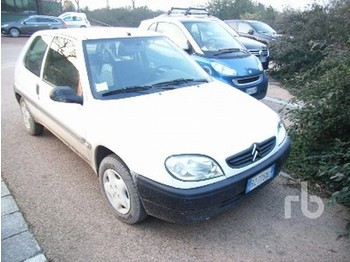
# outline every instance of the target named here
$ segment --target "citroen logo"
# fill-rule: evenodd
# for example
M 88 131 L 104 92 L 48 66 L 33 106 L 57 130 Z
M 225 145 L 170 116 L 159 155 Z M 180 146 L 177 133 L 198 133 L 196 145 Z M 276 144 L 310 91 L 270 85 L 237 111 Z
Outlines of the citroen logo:
M 257 149 L 257 145 L 255 144 L 253 144 L 253 147 L 251 155 L 253 156 L 252 162 L 256 162 L 255 161 L 259 153 L 259 151 Z

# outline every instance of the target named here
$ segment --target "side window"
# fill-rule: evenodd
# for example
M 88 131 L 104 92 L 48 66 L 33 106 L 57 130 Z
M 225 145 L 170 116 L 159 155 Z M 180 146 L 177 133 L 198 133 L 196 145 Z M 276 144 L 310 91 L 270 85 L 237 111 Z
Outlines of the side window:
M 187 39 L 183 32 L 181 31 L 179 27 L 173 24 L 169 23 L 159 23 L 157 29 L 157 31 L 167 36 L 179 46 L 181 47 L 185 45 L 187 43 Z
M 40 76 L 40 74 L 43 58 L 48 45 L 47 44 L 42 38 L 41 36 L 38 36 L 32 43 L 29 48 L 25 56 L 24 60 L 24 64 L 27 69 L 33 73 L 38 76 Z
M 44 69 L 43 79 L 54 86 L 68 86 L 74 90 L 78 94 L 80 94 L 81 90 L 78 70 L 76 66 L 77 60 L 75 43 L 68 39 L 61 37 L 55 37 L 48 51 L 47 57 Z

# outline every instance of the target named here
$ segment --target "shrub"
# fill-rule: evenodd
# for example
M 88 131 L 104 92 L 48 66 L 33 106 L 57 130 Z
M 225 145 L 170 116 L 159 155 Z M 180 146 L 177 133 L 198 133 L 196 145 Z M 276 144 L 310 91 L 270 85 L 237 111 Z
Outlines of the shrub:
M 271 51 L 276 68 L 270 73 L 284 83 L 287 88 L 295 95 L 296 102 L 303 106 L 299 109 L 291 111 L 289 115 L 293 123 L 289 130 L 293 143 L 291 157 L 287 164 L 288 170 L 305 179 L 316 182 L 322 186 L 325 191 L 332 195 L 331 200 L 350 206 L 350 47 L 350 1 L 335 1 L 332 5 L 325 7 L 314 5 L 310 10 L 300 11 L 288 10 L 279 16 L 277 20 L 280 27 L 285 33 L 281 40 L 271 45 Z

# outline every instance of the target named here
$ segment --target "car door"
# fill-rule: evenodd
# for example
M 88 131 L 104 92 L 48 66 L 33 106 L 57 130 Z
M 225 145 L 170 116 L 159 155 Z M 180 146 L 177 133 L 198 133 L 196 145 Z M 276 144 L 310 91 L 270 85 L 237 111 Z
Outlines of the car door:
M 42 64 L 48 47 L 52 41 L 52 37 L 50 36 L 41 35 L 34 38 L 28 47 L 23 55 L 23 61 L 17 63 L 15 71 L 15 88 L 25 100 L 30 112 L 34 116 L 37 121 L 41 122 L 43 114 L 41 106 L 39 104 L 39 87 L 41 80 Z
M 20 28 L 22 34 L 32 34 L 37 31 L 40 30 L 40 25 L 37 17 L 31 17 L 22 22 L 21 30 Z
M 45 125 L 58 137 L 85 159 L 88 159 L 87 153 L 87 148 L 85 145 L 85 123 L 86 119 L 84 113 L 84 105 L 73 103 L 58 102 L 54 101 L 50 98 L 50 94 L 53 89 L 58 86 L 65 86 L 70 88 L 78 95 L 84 95 L 79 92 L 80 82 L 79 68 L 75 41 L 64 37 L 55 37 L 52 42 L 48 50 L 43 70 L 42 80 L 39 87 L 39 96 L 40 102 L 46 113 Z

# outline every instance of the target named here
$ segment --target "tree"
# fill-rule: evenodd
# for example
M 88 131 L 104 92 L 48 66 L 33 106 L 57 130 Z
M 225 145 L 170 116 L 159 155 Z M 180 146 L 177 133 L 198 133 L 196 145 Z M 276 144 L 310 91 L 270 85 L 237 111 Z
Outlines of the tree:
M 74 5 L 71 0 L 64 0 L 63 9 L 63 11 L 68 12 L 72 11 L 76 11 L 76 9 Z

